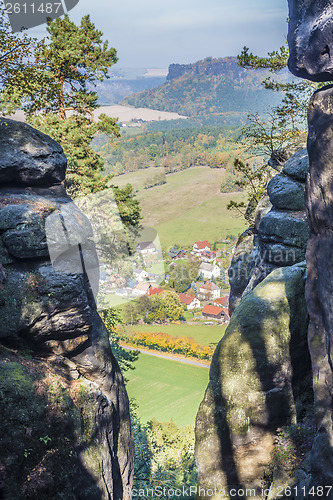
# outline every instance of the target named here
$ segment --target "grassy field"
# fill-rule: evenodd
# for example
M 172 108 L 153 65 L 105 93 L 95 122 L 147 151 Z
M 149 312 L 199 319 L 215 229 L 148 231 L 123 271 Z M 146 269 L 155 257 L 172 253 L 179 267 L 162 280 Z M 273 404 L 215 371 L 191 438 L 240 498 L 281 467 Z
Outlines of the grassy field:
M 98 309 L 101 310 L 106 309 L 112 307 L 118 307 L 120 308 L 129 302 L 129 299 L 125 298 L 122 297 L 113 293 L 112 294 L 106 293 L 100 291 L 97 297 L 97 301 Z
M 161 422 L 173 420 L 179 426 L 194 425 L 195 417 L 200 403 L 203 398 L 208 382 L 209 368 L 192 366 L 147 355 L 141 353 L 135 365 L 135 370 L 126 373 L 127 380 L 127 390 L 130 398 L 134 398 L 138 406 L 138 414 L 143 421 L 148 421 L 154 417 Z
M 144 218 L 143 223 L 157 230 L 163 247 L 168 248 L 175 244 L 187 246 L 192 245 L 194 241 L 206 239 L 212 243 L 229 235 L 239 235 L 245 228 L 245 222 L 241 219 L 234 216 L 227 208 L 227 204 L 232 199 L 238 201 L 244 200 L 244 193 L 232 193 L 224 194 L 220 193 L 220 185 L 225 173 L 225 169 L 212 169 L 208 167 L 195 167 L 179 172 L 167 175 L 167 183 L 147 190 L 142 188 L 145 181 L 162 169 L 152 167 L 148 169 L 138 171 L 113 178 L 112 182 L 122 187 L 128 182 L 132 184 L 137 192 L 137 197 L 140 202 Z
M 182 337 L 180 336 L 190 337 L 202 345 L 208 345 L 211 343 L 217 344 L 224 334 L 226 329 L 226 325 L 217 326 L 213 325 L 204 325 L 202 322 L 197 324 L 184 324 L 154 325 L 140 325 L 128 326 L 128 329 L 132 331 L 145 332 L 162 332 L 173 336 Z

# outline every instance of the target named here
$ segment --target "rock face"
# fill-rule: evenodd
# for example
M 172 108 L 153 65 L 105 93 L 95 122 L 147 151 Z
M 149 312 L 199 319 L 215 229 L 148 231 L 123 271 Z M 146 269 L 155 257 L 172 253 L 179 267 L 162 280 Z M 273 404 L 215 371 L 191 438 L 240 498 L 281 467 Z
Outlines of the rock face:
M 214 354 L 210 371 L 210 381 L 197 415 L 195 431 L 196 435 L 196 458 L 198 469 L 199 498 L 248 498 L 246 494 L 228 495 L 231 489 L 256 489 L 256 497 L 263 498 L 261 490 L 273 448 L 276 431 L 280 426 L 294 424 L 298 412 L 303 411 L 299 399 L 303 384 L 310 379 L 310 361 L 307 346 L 307 314 L 304 297 L 306 267 L 304 262 L 287 267 L 282 267 L 273 271 L 245 297 L 235 311 L 225 334 Z M 212 494 L 217 485 L 218 491 Z
M 332 29 L 333 27 L 333 8 L 330 0 L 288 0 L 289 8 L 289 18 L 288 41 L 290 53 L 288 64 L 290 71 L 296 76 L 314 81 L 328 81 L 332 80 L 333 66 L 331 58 L 333 51 Z
M 21 431 L 16 427 L 22 425 L 29 429 L 24 441 L 26 448 L 19 453 L 16 446 L 0 450 L 0 468 L 6 478 L 1 487 L 6 499 L 36 498 L 41 499 L 63 498 L 74 499 L 113 499 L 130 498 L 129 491 L 132 483 L 133 465 L 133 444 L 130 428 L 128 400 L 119 367 L 111 352 L 107 332 L 97 312 L 93 293 L 96 283 L 88 279 L 92 271 L 98 272 L 98 262 L 89 221 L 66 194 L 60 182 L 64 179 L 66 159 L 60 146 L 47 136 L 24 124 L 1 118 L 0 123 L 0 318 L 1 325 L 0 342 L 4 347 L 0 359 L 0 385 L 10 399 L 17 391 L 22 401 L 22 411 L 15 421 L 18 426 L 2 427 L 0 433 L 5 432 L 7 441 L 16 442 Z M 49 410 L 42 405 L 52 399 L 52 388 L 47 382 L 48 377 L 56 380 L 67 403 L 63 409 L 56 397 L 51 413 L 58 416 L 59 429 L 66 428 L 67 452 L 74 460 L 64 460 L 69 472 L 65 479 L 58 477 L 56 464 L 62 463 L 65 450 L 57 444 L 59 436 L 52 426 L 41 426 L 40 415 L 48 415 Z M 50 260 L 50 248 L 55 249 L 58 240 L 52 241 L 50 234 L 56 235 L 58 224 L 63 224 L 67 236 L 65 249 L 60 243 L 62 254 Z M 44 432 L 52 440 L 34 453 L 36 443 Z M 39 370 L 44 374 L 40 377 L 43 399 L 36 390 Z M 28 362 L 19 354 L 28 349 L 33 357 Z M 27 396 L 37 412 L 29 412 Z M 2 377 L 8 377 L 13 381 L 14 387 Z M 42 356 L 46 361 L 38 361 L 34 356 Z M 24 461 L 24 454 L 30 456 L 29 460 Z
M 262 496 L 270 500 L 280 498 L 318 498 L 323 494 L 328 498 L 333 499 L 333 363 L 332 359 L 333 293 L 333 90 L 332 86 L 316 91 L 311 100 L 308 113 L 309 132 L 307 145 L 310 168 L 306 183 L 305 204 L 308 224 L 304 216 L 301 189 L 306 177 L 306 154 L 301 152 L 296 164 L 286 163 L 281 174 L 271 182 L 268 191 L 274 208 L 261 220 L 258 229 L 259 255 L 272 265 L 277 265 L 277 255 L 281 257 L 280 268 L 274 270 L 246 296 L 242 295 L 242 300 L 231 318 L 231 322 L 214 355 L 211 368 L 209 385 L 198 413 L 196 425 L 196 452 L 199 474 L 200 498 L 211 497 L 215 485 L 220 485 L 232 498 L 230 488 L 254 487 L 260 490 L 259 478 L 263 478 L 265 467 L 271 459 L 269 455 L 280 427 L 292 422 L 297 406 L 297 395 L 302 395 L 302 379 L 305 386 L 305 394 L 311 390 L 310 374 L 313 382 L 316 426 L 313 439 L 303 443 L 293 436 L 296 453 L 302 452 L 302 471 L 295 469 L 293 478 L 278 473 L 273 479 L 273 488 Z M 333 8 L 329 0 L 289 0 L 289 68 L 295 75 L 315 81 L 332 81 L 333 69 L 331 54 L 332 48 Z M 306 261 L 308 274 L 306 280 L 304 297 L 305 265 L 291 263 L 304 255 L 304 245 L 307 239 Z M 286 255 L 291 246 L 297 249 L 294 259 Z M 304 406 L 305 413 L 313 409 L 309 399 Z M 298 415 L 298 423 L 302 422 L 302 415 Z M 307 322 L 307 310 L 309 314 L 309 326 Z M 238 497 L 250 497 L 245 493 Z
M 332 138 L 333 124 L 333 88 L 329 87 L 316 92 L 313 96 L 309 106 L 308 119 L 309 126 L 308 147 L 310 162 L 310 173 L 307 185 L 306 200 L 309 223 L 311 232 L 307 250 L 308 277 L 306 285 L 306 302 L 310 317 L 309 334 L 309 345 L 313 370 L 313 380 L 317 426 L 318 431 L 312 451 L 312 483 L 317 484 L 333 485 L 333 438 L 332 421 L 333 387 L 332 340 L 333 308 L 332 299 L 333 287 L 332 283 L 333 277 L 332 257 L 333 239 L 333 164 L 332 160 L 333 142 Z
M 297 152 L 283 164 L 282 171 L 269 182 L 267 190 L 270 199 L 264 198 L 258 206 L 255 218 L 255 228 L 245 231 L 237 244 L 229 272 L 230 288 L 229 314 L 232 314 L 237 306 L 245 296 L 271 272 L 278 267 L 290 266 L 305 259 L 306 246 L 309 236 L 309 230 L 305 212 L 304 195 L 305 183 L 309 167 L 309 163 L 307 151 L 302 149 Z
M 252 270 L 256 264 L 256 260 L 258 256 L 257 245 L 257 236 L 252 229 L 248 229 L 239 238 L 235 249 L 230 267 L 228 270 L 229 281 L 230 285 L 229 308 L 229 315 L 231 315 L 239 303 L 241 302 L 242 296 L 249 282 Z
M 322 485 L 333 486 L 333 446 L 332 413 L 333 391 L 332 335 L 333 322 L 332 291 L 332 255 L 333 233 L 332 215 L 333 207 L 333 176 L 332 171 L 333 91 L 332 87 L 327 87 L 315 92 L 310 102 L 308 110 L 308 149 L 310 164 L 310 171 L 306 191 L 306 206 L 310 229 L 310 238 L 308 244 L 306 257 L 308 270 L 308 276 L 306 284 L 306 302 L 310 319 L 308 338 L 313 374 L 313 380 L 317 434 L 312 448 L 311 459 L 311 485 Z M 290 20 L 288 38 L 290 51 L 289 68 L 296 75 L 316 81 L 331 81 L 333 76 L 332 49 L 333 5 L 328 0 L 312 1 L 299 1 L 289 0 Z
M 276 175 L 270 182 L 268 186 L 268 193 L 271 203 L 278 209 L 284 209 L 288 208 L 288 210 L 301 211 L 305 209 L 304 198 L 304 183 L 302 183 L 292 179 L 283 173 Z
M 0 148 L 1 152 L 0 179 L 1 185 L 47 186 L 59 183 L 64 180 L 67 162 L 66 158 L 59 144 L 49 137 L 42 133 L 25 124 L 11 120 L 1 120 Z

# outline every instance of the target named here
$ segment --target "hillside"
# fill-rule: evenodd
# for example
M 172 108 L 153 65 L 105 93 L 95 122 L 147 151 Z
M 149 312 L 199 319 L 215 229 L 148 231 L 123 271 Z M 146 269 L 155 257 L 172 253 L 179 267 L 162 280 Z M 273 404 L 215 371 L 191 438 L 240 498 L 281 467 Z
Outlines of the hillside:
M 98 103 L 101 105 L 106 105 L 117 104 L 125 97 L 131 95 L 129 94 L 140 92 L 155 87 L 164 83 L 165 77 L 162 70 L 152 70 L 144 68 L 118 68 L 117 65 L 109 71 L 108 78 L 103 81 L 99 81 L 94 85 L 91 86 L 90 90 L 96 91 L 98 95 Z
M 187 246 L 192 245 L 195 240 L 206 239 L 213 242 L 231 235 L 237 236 L 246 228 L 243 219 L 238 218 L 226 208 L 230 199 L 241 201 L 245 197 L 244 193 L 229 193 L 221 194 L 220 185 L 225 175 L 225 170 L 196 166 L 180 172 L 176 172 L 168 175 L 166 184 L 154 187 L 150 189 L 144 189 L 145 180 L 164 169 L 153 167 L 114 177 L 111 182 L 122 187 L 129 182 L 135 187 L 137 197 L 142 208 L 143 222 L 146 226 L 154 227 L 158 232 L 163 248 L 169 248 L 175 244 Z
M 118 175 L 142 169 L 152 166 L 163 166 L 166 173 L 188 168 L 197 165 L 205 165 L 215 168 L 225 167 L 232 162 L 232 158 L 239 153 L 240 148 L 236 141 L 239 130 L 225 127 L 205 127 L 179 128 L 172 130 L 172 123 L 169 130 L 158 131 L 150 133 L 147 127 L 122 129 L 122 136 L 115 142 L 110 143 L 106 135 L 99 134 L 93 141 L 93 149 L 100 154 L 106 162 L 106 168 L 109 173 Z M 161 112 L 157 112 L 172 115 L 171 113 Z M 148 109 L 140 109 L 148 112 Z
M 215 113 L 242 112 L 257 112 L 262 113 L 268 106 L 277 105 L 280 100 L 279 94 L 262 89 L 261 81 L 268 75 L 268 71 L 256 70 L 249 70 L 238 67 L 236 57 L 215 59 L 208 58 L 189 65 L 170 64 L 167 81 L 156 88 L 148 89 L 125 98 L 122 103 L 139 107 L 150 107 L 163 111 L 174 111 L 187 116 L 195 116 Z

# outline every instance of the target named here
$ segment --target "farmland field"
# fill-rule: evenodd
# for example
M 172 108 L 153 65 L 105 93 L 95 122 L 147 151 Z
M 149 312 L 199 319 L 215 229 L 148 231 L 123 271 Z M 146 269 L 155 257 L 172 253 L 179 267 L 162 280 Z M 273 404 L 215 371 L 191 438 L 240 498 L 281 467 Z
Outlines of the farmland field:
M 224 334 L 226 329 L 226 325 L 217 326 L 213 325 L 204 325 L 203 323 L 193 324 L 188 324 L 153 325 L 136 325 L 127 327 L 128 331 L 149 332 L 154 332 L 158 333 L 161 332 L 166 333 L 172 336 L 183 337 L 192 337 L 194 340 L 202 345 L 208 345 L 211 343 L 217 344 Z
M 169 248 L 175 244 L 186 246 L 192 245 L 194 241 L 206 239 L 212 243 L 229 235 L 239 235 L 245 228 L 245 222 L 227 209 L 227 205 L 230 200 L 242 201 L 246 196 L 242 193 L 220 193 L 220 185 L 225 173 L 225 169 L 213 169 L 202 166 L 167 175 L 167 183 L 148 189 L 143 189 L 144 182 L 163 169 L 152 167 L 112 178 L 112 183 L 121 187 L 129 183 L 133 184 L 134 188 L 137 192 L 137 198 L 140 202 L 144 218 L 143 223 L 156 229 L 159 235 L 163 248 Z
M 138 415 L 145 422 L 155 417 L 160 422 L 173 420 L 179 426 L 194 425 L 195 417 L 200 403 L 203 398 L 208 381 L 209 368 L 188 365 L 175 361 L 171 361 L 147 355 L 141 353 L 135 364 L 135 369 L 125 373 L 128 380 L 126 386 L 130 398 L 134 398 L 138 406 Z

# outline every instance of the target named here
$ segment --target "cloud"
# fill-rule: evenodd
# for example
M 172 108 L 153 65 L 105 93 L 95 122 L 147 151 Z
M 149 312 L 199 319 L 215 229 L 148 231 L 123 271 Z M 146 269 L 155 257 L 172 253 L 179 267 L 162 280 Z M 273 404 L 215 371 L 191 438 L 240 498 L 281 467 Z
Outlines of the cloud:
M 118 66 L 163 67 L 173 62 L 191 62 L 207 56 L 218 57 L 237 54 L 244 45 L 248 45 L 254 50 L 263 54 L 283 44 L 286 30 L 287 6 L 285 0 L 209 0 L 149 0 L 122 0 L 122 2 L 110 2 L 110 0 L 100 0 L 94 4 L 89 0 L 80 0 L 79 4 L 71 12 L 71 18 L 78 23 L 82 16 L 89 13 L 96 26 L 104 33 L 104 37 L 117 49 L 119 57 Z

